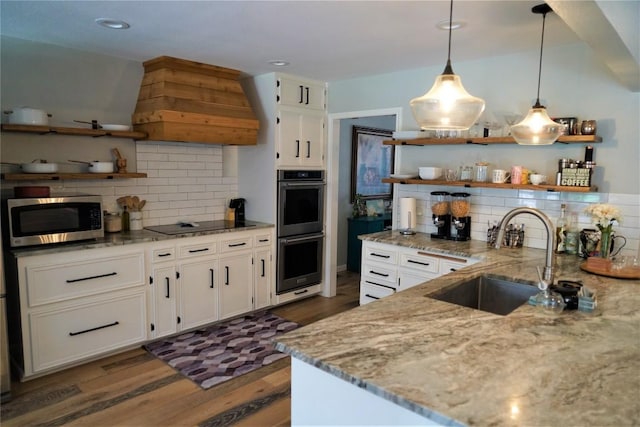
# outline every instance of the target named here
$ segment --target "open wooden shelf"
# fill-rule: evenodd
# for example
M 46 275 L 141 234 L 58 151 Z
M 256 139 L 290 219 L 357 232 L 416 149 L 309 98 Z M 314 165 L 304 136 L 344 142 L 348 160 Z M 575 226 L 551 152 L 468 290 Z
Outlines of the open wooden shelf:
M 435 145 L 463 145 L 467 144 L 480 145 L 509 144 L 516 144 L 514 137 L 476 137 L 474 138 L 427 138 L 405 139 L 395 139 L 382 141 L 384 145 L 412 145 L 416 146 Z M 566 144 L 575 143 L 598 143 L 602 142 L 602 138 L 596 135 L 565 135 L 558 138 L 557 143 L 562 143 Z
M 525 184 L 496 183 L 484 182 L 460 181 L 432 180 L 425 180 L 418 178 L 411 178 L 407 179 L 401 178 L 383 178 L 382 182 L 386 183 L 399 184 L 437 185 L 448 186 L 454 186 L 470 188 L 475 188 L 479 187 L 486 188 L 513 189 L 521 189 L 537 191 L 560 192 L 597 192 L 597 186 L 586 187 L 548 185 L 544 184 L 539 185 Z
M 43 135 L 46 134 L 54 134 L 80 136 L 103 137 L 125 138 L 137 140 L 146 139 L 148 135 L 144 132 L 132 131 L 118 131 L 98 129 L 94 129 L 67 127 L 40 126 L 34 125 L 26 125 L 4 124 L 0 127 L 3 132 L 11 132 L 34 133 Z
M 5 180 L 77 180 L 100 179 L 113 179 L 136 178 L 147 178 L 147 173 L 55 173 L 51 174 L 39 173 L 7 173 L 1 175 L 1 178 Z

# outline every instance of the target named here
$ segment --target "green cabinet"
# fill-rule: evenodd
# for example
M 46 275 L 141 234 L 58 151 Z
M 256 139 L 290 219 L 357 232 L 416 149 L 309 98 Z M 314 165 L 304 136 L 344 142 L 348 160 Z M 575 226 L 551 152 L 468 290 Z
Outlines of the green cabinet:
M 347 265 L 347 270 L 360 273 L 362 242 L 358 238 L 359 235 L 368 234 L 383 231 L 385 227 L 391 225 L 391 214 L 385 214 L 381 216 L 372 216 L 352 218 L 348 218 L 348 242 Z

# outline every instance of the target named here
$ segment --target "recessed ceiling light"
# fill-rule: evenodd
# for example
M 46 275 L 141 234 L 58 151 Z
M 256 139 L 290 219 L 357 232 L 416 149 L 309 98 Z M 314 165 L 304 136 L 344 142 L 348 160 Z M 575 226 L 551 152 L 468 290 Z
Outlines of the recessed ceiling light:
M 451 30 L 456 30 L 466 26 L 466 22 L 462 21 L 454 21 L 452 22 L 451 23 Z M 436 26 L 439 29 L 448 31 L 450 26 L 449 20 L 445 20 L 437 23 Z
M 280 67 L 288 66 L 289 64 L 289 62 L 288 61 L 280 60 L 271 60 L 267 62 L 271 65 L 272 65 Z
M 126 29 L 130 28 L 130 24 L 124 21 L 106 18 L 98 18 L 94 20 L 98 24 L 104 27 L 112 29 Z

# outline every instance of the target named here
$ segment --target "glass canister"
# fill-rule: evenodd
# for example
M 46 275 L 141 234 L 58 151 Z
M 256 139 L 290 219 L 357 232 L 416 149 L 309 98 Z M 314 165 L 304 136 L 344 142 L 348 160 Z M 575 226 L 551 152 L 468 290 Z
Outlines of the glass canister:
M 119 232 L 122 230 L 122 221 L 121 216 L 117 213 L 110 213 L 105 211 L 104 216 L 104 227 L 105 231 L 110 233 Z
M 431 209 L 434 216 L 439 216 L 448 215 L 450 210 L 450 201 L 449 199 L 450 193 L 445 191 L 435 191 L 431 193 Z
M 460 166 L 459 175 L 459 177 L 460 181 L 472 181 L 473 173 L 473 168 L 472 166 L 468 166 L 462 165 L 464 166 Z
M 451 193 L 451 213 L 453 217 L 460 218 L 467 217 L 470 212 L 470 194 L 465 192 Z
M 489 163 L 485 162 L 479 162 L 475 164 L 474 168 L 473 181 L 478 182 L 487 182 L 488 180 L 488 169 Z

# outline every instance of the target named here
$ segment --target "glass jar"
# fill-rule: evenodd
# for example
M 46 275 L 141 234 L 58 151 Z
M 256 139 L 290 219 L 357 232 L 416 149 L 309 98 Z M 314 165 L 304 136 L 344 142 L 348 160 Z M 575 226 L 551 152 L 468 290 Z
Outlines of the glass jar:
M 104 227 L 105 231 L 110 233 L 119 232 L 122 230 L 122 221 L 121 217 L 118 213 L 114 213 L 104 212 Z
M 472 181 L 473 173 L 473 167 L 471 166 L 460 166 L 460 170 L 459 177 L 460 181 Z

